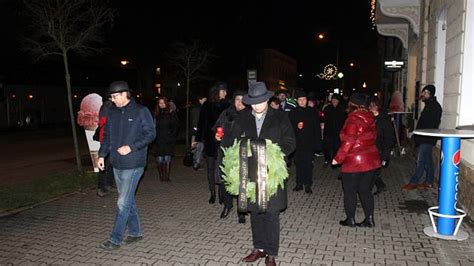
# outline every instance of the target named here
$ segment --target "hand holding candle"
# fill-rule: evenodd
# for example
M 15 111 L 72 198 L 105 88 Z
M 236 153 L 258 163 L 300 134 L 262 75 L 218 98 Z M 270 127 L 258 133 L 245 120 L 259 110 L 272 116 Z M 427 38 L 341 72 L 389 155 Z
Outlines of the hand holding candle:
M 218 127 L 216 131 L 216 136 L 215 134 L 216 139 L 220 141 L 223 137 L 224 135 L 224 131 L 222 127 Z

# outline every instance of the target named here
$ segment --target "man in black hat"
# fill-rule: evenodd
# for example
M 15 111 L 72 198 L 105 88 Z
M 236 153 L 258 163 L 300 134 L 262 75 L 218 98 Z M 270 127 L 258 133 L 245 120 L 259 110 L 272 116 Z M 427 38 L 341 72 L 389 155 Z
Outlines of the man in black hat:
M 437 139 L 438 138 L 414 135 L 414 139 L 417 152 L 416 170 L 414 175 L 411 178 L 408 184 L 404 185 L 402 188 L 406 190 L 411 190 L 418 187 L 423 188 L 432 188 L 434 180 L 434 166 L 432 154 L 432 149 L 436 143 Z M 442 109 L 440 105 L 437 101 L 435 95 L 436 90 L 434 85 L 426 85 L 421 92 L 421 98 L 425 105 L 417 124 L 416 129 L 438 129 L 441 121 Z M 426 178 L 424 183 L 418 185 L 418 183 L 426 170 Z
M 301 90 L 295 91 L 295 96 L 298 106 L 289 113 L 289 118 L 294 130 L 296 141 L 296 150 L 293 157 L 296 168 L 296 187 L 292 190 L 299 191 L 304 188 L 306 193 L 312 193 L 313 173 L 313 156 L 315 152 L 321 150 L 321 131 L 319 119 L 319 114 L 310 107 L 307 106 L 307 96 L 305 92 Z
M 268 139 L 277 144 L 281 147 L 283 153 L 287 156 L 294 151 L 296 141 L 288 116 L 283 112 L 279 112 L 269 107 L 268 100 L 274 93 L 268 90 L 263 82 L 251 82 L 249 86 L 248 94 L 244 95 L 243 102 L 252 107 L 239 112 L 234 128 L 230 133 L 234 139 L 239 138 L 244 136 L 253 139 Z M 275 194 L 269 199 L 266 212 L 259 212 L 259 206 L 253 203 L 249 203 L 247 208 L 250 213 L 253 242 L 253 249 L 251 253 L 242 260 L 245 262 L 254 262 L 261 258 L 265 257 L 266 265 L 276 265 L 275 258 L 278 254 L 279 245 L 280 227 L 279 217 L 281 212 L 287 208 L 287 198 L 286 187 L 280 187 Z M 249 163 L 249 176 L 255 173 Z
M 135 192 L 147 162 L 147 147 L 155 138 L 156 134 L 152 116 L 149 110 L 145 107 L 136 103 L 131 96 L 131 92 L 126 81 L 117 81 L 110 84 L 108 93 L 114 105 L 110 109 L 108 116 L 102 143 L 99 152 L 99 156 L 98 165 L 100 170 L 104 171 L 104 158 L 110 154 L 110 162 L 113 168 L 118 193 L 117 208 L 117 212 L 113 229 L 109 239 L 101 245 L 101 248 L 108 250 L 118 249 L 123 244 L 127 245 L 143 239 L 143 235 L 140 223 L 137 206 L 135 200 Z M 128 230 L 128 236 L 124 241 L 123 237 L 127 228 Z

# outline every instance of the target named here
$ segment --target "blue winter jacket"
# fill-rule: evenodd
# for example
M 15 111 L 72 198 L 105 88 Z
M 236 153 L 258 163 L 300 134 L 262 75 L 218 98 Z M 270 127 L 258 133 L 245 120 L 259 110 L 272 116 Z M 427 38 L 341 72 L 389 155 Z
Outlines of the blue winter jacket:
M 111 106 L 105 129 L 104 138 L 99 151 L 99 157 L 105 158 L 108 155 L 110 155 L 110 162 L 114 169 L 132 169 L 146 166 L 147 162 L 147 155 L 148 145 L 155 139 L 156 133 L 152 116 L 149 110 L 145 107 L 137 103 L 133 99 L 125 106 L 120 108 L 115 106 Z M 116 150 L 125 145 L 129 145 L 131 149 L 130 153 L 126 155 L 120 155 Z

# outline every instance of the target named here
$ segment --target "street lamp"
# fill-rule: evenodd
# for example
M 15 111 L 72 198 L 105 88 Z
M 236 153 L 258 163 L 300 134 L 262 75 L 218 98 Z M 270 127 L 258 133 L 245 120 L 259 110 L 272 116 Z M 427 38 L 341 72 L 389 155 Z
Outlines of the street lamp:
M 321 40 L 324 39 L 325 35 L 323 33 L 319 33 L 317 37 L 319 37 L 317 38 Z
M 350 67 L 354 67 L 355 65 L 352 61 L 349 65 Z
M 133 64 L 130 64 L 130 61 L 126 60 L 121 60 L 120 63 L 125 69 L 134 69 L 136 70 L 137 80 L 137 85 L 136 83 L 137 89 L 138 91 L 142 91 L 141 84 L 140 74 L 140 70 L 138 66 L 135 61 Z

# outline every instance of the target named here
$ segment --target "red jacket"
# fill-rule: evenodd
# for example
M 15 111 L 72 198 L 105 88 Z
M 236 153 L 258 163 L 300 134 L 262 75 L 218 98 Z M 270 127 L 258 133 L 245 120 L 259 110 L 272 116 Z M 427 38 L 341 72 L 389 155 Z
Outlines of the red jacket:
M 352 111 L 348 116 L 340 133 L 340 137 L 341 145 L 334 159 L 335 159 L 337 163 L 342 164 L 341 172 L 346 173 L 365 172 L 373 170 L 381 167 L 380 159 L 376 144 L 377 131 L 375 122 L 375 118 L 371 112 L 367 111 Z

